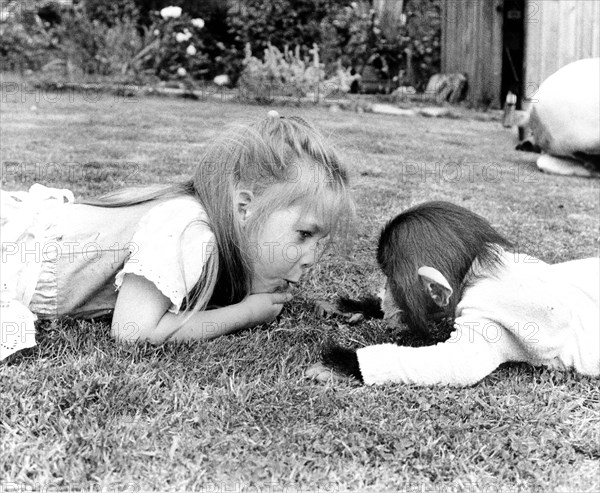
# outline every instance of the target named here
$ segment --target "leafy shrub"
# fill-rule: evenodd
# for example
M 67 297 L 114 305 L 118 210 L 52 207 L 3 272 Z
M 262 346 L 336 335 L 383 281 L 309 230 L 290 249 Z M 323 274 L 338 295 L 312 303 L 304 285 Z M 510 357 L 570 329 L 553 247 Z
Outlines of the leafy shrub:
M 34 71 L 39 69 L 49 60 L 49 52 L 55 48 L 55 40 L 47 33 L 41 20 L 36 15 L 22 15 L 17 11 L 11 13 L 0 25 L 0 62 L 3 70 L 12 70 L 21 71 L 29 69 Z
M 211 78 L 225 72 L 234 83 L 244 71 L 247 85 L 250 70 L 255 81 L 259 81 L 258 72 L 262 66 L 267 72 L 262 77 L 263 84 L 275 76 L 273 46 L 282 51 L 286 45 L 296 47 L 292 55 L 297 57 L 298 63 L 310 58 L 315 42 L 320 48 L 320 61 L 327 77 L 341 77 L 345 80 L 357 77 L 349 71 L 362 73 L 366 66 L 375 71 L 378 78 L 389 81 L 389 85 L 407 84 L 422 88 L 426 85 L 429 75 L 439 70 L 440 0 L 405 0 L 405 23 L 387 19 L 380 19 L 369 1 L 327 0 L 236 0 L 230 3 L 228 9 L 211 0 L 205 8 L 206 24 L 201 35 L 205 57 L 201 70 L 190 70 L 197 77 Z M 253 54 L 269 54 L 272 60 L 258 64 L 258 58 L 249 65 L 245 54 L 248 43 Z M 180 1 L 185 14 L 192 6 L 190 2 Z M 293 83 L 290 87 L 302 88 L 302 83 Z M 285 54 L 279 53 L 278 60 L 287 59 Z M 308 90 L 298 89 L 302 93 Z
M 134 0 L 136 6 L 139 13 L 139 17 L 140 25 L 148 27 L 155 21 L 155 13 L 168 6 L 178 6 L 192 18 L 199 18 L 206 19 L 211 18 L 216 15 L 221 15 L 222 10 L 227 12 L 228 8 L 227 4 L 233 4 L 238 0 L 142 0 Z
M 343 90 L 363 72 L 363 84 L 370 74 L 390 85 L 411 85 L 423 89 L 430 74 L 439 70 L 440 52 L 440 0 L 405 0 L 405 23 L 389 18 L 380 19 L 368 1 L 328 0 L 234 0 L 227 1 L 211 0 L 200 2 L 192 0 L 82 0 L 69 9 L 59 8 L 56 3 L 40 3 L 40 14 L 47 22 L 42 21 L 30 8 L 28 19 L 12 19 L 0 23 L 0 61 L 6 66 L 37 69 L 53 59 L 68 61 L 65 65 L 86 74 L 113 75 L 129 71 L 138 76 L 152 76 L 164 79 L 211 79 L 225 73 L 234 84 L 242 74 L 245 86 L 281 85 L 283 93 L 305 94 L 313 91 L 316 83 L 325 79 L 339 80 Z M 177 16 L 164 18 L 157 11 L 172 4 L 180 5 Z M 247 44 L 251 53 L 264 54 L 264 58 L 247 54 Z M 286 47 L 296 47 L 290 52 Z
M 352 66 L 360 70 L 365 65 L 371 62 L 372 57 L 375 53 L 376 35 L 374 31 L 376 19 L 375 12 L 367 2 L 355 2 L 351 5 L 344 7 L 336 11 L 332 11 L 328 17 L 322 21 L 321 28 L 329 42 L 328 47 L 330 51 L 328 54 L 330 59 L 334 61 L 340 58 L 345 66 Z
M 226 74 L 233 83 L 236 83 L 239 76 L 243 69 L 244 47 L 235 42 L 235 38 L 236 34 L 229 29 L 229 10 L 224 2 L 219 5 L 215 5 L 204 14 L 205 24 L 202 35 L 203 37 L 204 49 L 209 61 L 207 78 L 212 79 L 217 75 Z
M 311 57 L 310 53 L 315 43 L 321 47 L 323 42 L 321 27 L 321 21 L 333 11 L 337 11 L 340 7 L 348 3 L 347 0 L 274 0 L 267 2 L 263 0 L 237 0 L 229 10 L 227 18 L 228 29 L 231 36 L 230 45 L 241 54 L 248 43 L 253 53 L 263 53 L 270 45 L 282 49 L 286 46 L 298 47 L 300 58 Z M 335 59 L 327 56 L 325 68 L 328 74 L 336 70 Z
M 204 44 L 202 40 L 202 33 L 204 22 L 192 20 L 188 14 L 184 13 L 180 17 L 163 19 L 160 15 L 155 15 L 153 24 L 149 29 L 155 38 L 152 48 L 142 62 L 143 67 L 151 70 L 162 79 L 171 79 L 183 77 L 187 75 L 199 79 L 204 78 L 209 72 L 209 59 L 204 50 Z
M 229 11 L 228 21 L 230 30 L 235 34 L 235 41 L 243 48 L 249 42 L 253 52 L 259 52 L 268 48 L 268 44 L 275 46 L 298 46 L 302 56 L 306 56 L 315 43 L 321 43 L 320 22 L 329 12 L 333 8 L 345 2 L 330 0 L 273 0 L 269 2 L 262 0 L 239 0 Z
M 340 60 L 338 60 L 337 67 L 333 73 L 321 86 L 321 94 L 327 98 L 333 98 L 336 96 L 340 96 L 345 93 L 351 92 L 352 89 L 355 82 L 361 80 L 361 74 L 357 74 L 351 67 L 344 68 Z
M 135 56 L 142 49 L 143 41 L 138 32 L 135 20 L 126 16 L 114 19 L 110 26 L 97 20 L 92 20 L 86 13 L 85 9 L 82 4 L 67 12 L 63 13 L 61 23 L 53 27 L 51 31 L 61 49 L 62 57 L 68 60 L 69 64 L 85 74 L 111 75 L 124 72 Z
M 394 85 L 405 84 L 423 88 L 432 73 L 439 71 L 440 25 L 440 0 L 405 0 L 405 22 L 397 21 L 395 25 L 388 19 L 380 19 L 375 11 L 368 2 L 356 2 L 332 12 L 320 23 L 324 44 L 324 58 L 327 64 L 339 58 L 344 66 L 354 68 L 358 73 L 363 73 L 367 67 L 383 80 L 393 81 Z
M 286 47 L 283 53 L 278 49 L 269 43 L 264 51 L 264 60 L 253 57 L 249 42 L 245 49 L 244 69 L 239 80 L 239 86 L 242 94 L 249 98 L 262 102 L 269 102 L 276 96 L 304 97 L 310 92 L 319 91 L 319 84 L 324 78 L 325 73 L 319 58 L 318 48 L 316 43 L 311 51 L 312 60 L 303 58 L 300 53 L 300 49 L 298 45 L 293 52 Z
M 406 0 L 405 10 L 407 19 L 405 30 L 406 44 L 411 54 L 411 76 L 412 80 L 408 80 L 409 85 L 413 85 L 418 89 L 424 89 L 430 77 L 440 70 L 441 30 L 441 0 Z
M 85 16 L 92 21 L 96 21 L 107 26 L 112 26 L 122 20 L 137 20 L 139 15 L 139 8 L 134 0 L 120 0 L 116 2 L 113 0 L 85 0 L 80 4 Z

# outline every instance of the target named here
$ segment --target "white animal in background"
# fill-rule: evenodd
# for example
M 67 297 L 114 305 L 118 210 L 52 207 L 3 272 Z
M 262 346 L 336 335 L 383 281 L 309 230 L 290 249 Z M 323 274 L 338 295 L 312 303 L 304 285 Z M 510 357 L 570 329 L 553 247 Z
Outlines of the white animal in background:
M 542 82 L 538 90 L 532 97 L 528 111 L 514 111 L 514 95 L 509 93 L 505 110 L 505 126 L 529 127 L 534 144 L 540 148 L 542 154 L 537 160 L 537 165 L 540 170 L 555 174 L 591 177 L 600 177 L 600 57 L 578 60 L 563 67 Z

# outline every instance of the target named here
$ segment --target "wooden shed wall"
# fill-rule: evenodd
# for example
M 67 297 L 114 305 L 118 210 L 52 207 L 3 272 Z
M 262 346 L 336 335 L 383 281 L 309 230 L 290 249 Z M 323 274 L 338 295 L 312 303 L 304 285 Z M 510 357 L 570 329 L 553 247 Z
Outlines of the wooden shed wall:
M 525 23 L 526 37 L 525 64 L 525 98 L 532 98 L 540 83 L 558 69 L 573 61 L 585 58 L 600 56 L 600 0 L 527 0 Z
M 502 2 L 498 0 L 445 0 L 442 4 L 442 38 L 441 69 L 443 73 L 454 73 L 459 72 L 467 74 L 469 86 L 467 97 L 468 101 L 475 104 L 490 104 L 496 107 L 500 107 L 500 97 L 502 66 L 502 14 L 496 9 Z

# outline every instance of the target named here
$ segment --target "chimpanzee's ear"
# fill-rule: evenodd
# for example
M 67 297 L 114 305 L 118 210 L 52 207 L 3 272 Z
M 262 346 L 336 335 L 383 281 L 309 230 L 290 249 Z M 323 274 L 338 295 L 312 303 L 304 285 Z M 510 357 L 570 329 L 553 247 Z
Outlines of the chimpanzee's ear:
M 450 285 L 441 272 L 434 268 L 427 266 L 423 266 L 418 269 L 418 274 L 423 285 L 427 293 L 438 306 L 442 307 L 447 306 L 453 291 Z

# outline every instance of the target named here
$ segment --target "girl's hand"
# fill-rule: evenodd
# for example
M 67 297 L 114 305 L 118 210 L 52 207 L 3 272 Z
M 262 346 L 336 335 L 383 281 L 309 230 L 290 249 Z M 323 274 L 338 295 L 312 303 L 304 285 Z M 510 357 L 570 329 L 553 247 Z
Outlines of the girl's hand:
M 250 320 L 252 325 L 256 325 L 274 320 L 281 311 L 284 303 L 291 300 L 294 297 L 289 293 L 275 292 L 277 293 L 267 293 L 251 294 L 240 303 L 243 306 L 248 310 Z

